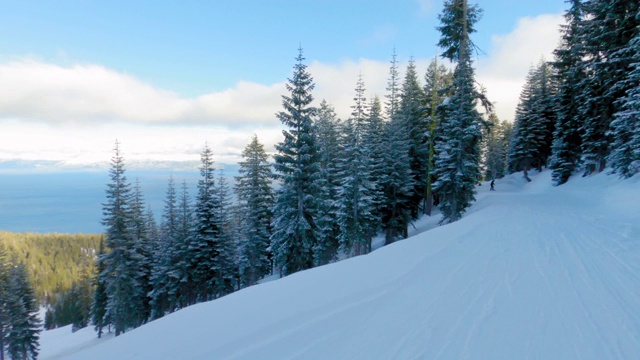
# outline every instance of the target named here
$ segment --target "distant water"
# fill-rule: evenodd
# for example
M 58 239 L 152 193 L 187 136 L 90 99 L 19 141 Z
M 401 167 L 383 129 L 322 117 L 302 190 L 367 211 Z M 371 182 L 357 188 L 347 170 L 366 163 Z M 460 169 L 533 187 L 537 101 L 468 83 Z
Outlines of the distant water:
M 0 230 L 18 232 L 102 233 L 105 228 L 101 225 L 102 213 L 102 205 L 106 200 L 105 189 L 109 180 L 107 170 L 103 171 L 87 171 L 40 173 L 0 173 Z M 132 183 L 138 178 L 148 207 L 150 206 L 157 220 L 160 219 L 169 176 L 172 175 L 176 183 L 176 188 L 180 192 L 182 181 L 186 181 L 193 199 L 199 176 L 199 172 L 174 172 L 167 170 L 127 170 L 127 178 Z M 225 173 L 229 179 L 236 175 L 235 171 Z M 228 184 L 232 185 L 231 179 Z

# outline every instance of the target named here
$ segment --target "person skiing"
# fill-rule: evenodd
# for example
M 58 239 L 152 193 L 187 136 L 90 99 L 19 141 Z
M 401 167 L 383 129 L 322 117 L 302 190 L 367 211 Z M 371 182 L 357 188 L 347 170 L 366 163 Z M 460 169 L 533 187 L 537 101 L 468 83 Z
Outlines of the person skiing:
M 495 186 L 495 179 L 493 179 L 490 184 L 490 191 L 495 191 L 494 184 Z

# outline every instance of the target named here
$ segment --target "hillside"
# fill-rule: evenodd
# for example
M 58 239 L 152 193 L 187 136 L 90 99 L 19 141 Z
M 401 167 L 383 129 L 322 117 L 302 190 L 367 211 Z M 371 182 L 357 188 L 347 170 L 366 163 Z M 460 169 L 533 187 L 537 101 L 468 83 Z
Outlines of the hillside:
M 487 185 L 478 188 L 477 201 L 463 219 L 447 226 L 437 227 L 367 255 L 295 274 L 283 279 L 251 287 L 214 301 L 187 308 L 115 338 L 96 339 L 89 328 L 71 335 L 68 328 L 42 333 L 40 359 L 424 359 L 514 359 L 518 358 L 599 359 L 640 358 L 640 180 L 638 176 L 625 181 L 602 174 L 586 178 L 577 178 L 560 187 L 552 187 L 548 172 L 533 177 L 532 183 L 526 183 L 517 175 L 496 182 L 496 192 L 490 192 Z

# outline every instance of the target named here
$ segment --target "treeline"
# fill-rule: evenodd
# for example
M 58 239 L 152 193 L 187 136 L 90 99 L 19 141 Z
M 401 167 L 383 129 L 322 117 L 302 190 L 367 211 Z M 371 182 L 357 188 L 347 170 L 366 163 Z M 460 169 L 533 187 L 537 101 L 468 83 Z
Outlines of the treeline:
M 527 171 L 533 168 L 550 167 L 555 185 L 564 184 L 576 171 L 588 175 L 610 168 L 613 172 L 627 179 L 640 171 L 640 15 L 640 3 L 636 1 L 616 0 L 569 0 L 570 8 L 565 12 L 566 25 L 562 25 L 562 42 L 554 52 L 554 60 L 548 63 L 543 60 L 531 70 L 521 94 L 515 118 L 515 124 L 509 152 L 509 167 L 511 171 Z
M 55 304 L 55 296 L 60 293 L 66 292 L 76 283 L 87 277 L 85 273 L 93 271 L 94 263 L 96 257 L 101 235 L 97 234 L 67 234 L 51 233 L 47 234 L 29 233 L 15 233 L 0 231 L 0 242 L 5 248 L 9 257 L 14 257 L 20 262 L 24 263 L 29 274 L 29 278 L 34 287 L 37 298 L 44 304 Z
M 273 164 L 255 135 L 245 149 L 234 188 L 236 202 L 231 201 L 231 190 L 223 174 L 216 172 L 212 151 L 206 144 L 201 154 L 200 176 L 195 199 L 191 199 L 185 182 L 178 189 L 173 178 L 169 179 L 161 221 L 159 225 L 145 204 L 140 184 L 128 182 L 124 157 L 117 142 L 111 164 L 107 200 L 103 205 L 106 252 L 100 253 L 97 265 L 97 280 L 91 316 L 99 337 L 106 327 L 114 328 L 116 335 L 189 305 L 214 299 L 255 283 L 273 272 L 284 275 L 371 251 L 373 236 L 384 234 L 386 244 L 407 237 L 409 224 L 424 213 L 430 214 L 436 201 L 444 223 L 458 220 L 474 199 L 475 187 L 482 176 L 481 160 L 484 134 L 490 133 L 490 103 L 476 86 L 471 57 L 473 45 L 469 38 L 481 9 L 458 0 L 447 2 L 440 18 L 444 56 L 457 64 L 453 72 L 434 61 L 430 64 L 422 85 L 414 62 L 410 61 L 402 80 L 393 53 L 386 96 L 367 99 L 363 77 L 356 81 L 351 116 L 345 120 L 338 119 L 333 107 L 323 100 L 318 108 L 313 106 L 314 80 L 308 72 L 300 49 L 278 117 L 285 127 L 283 141 L 277 144 Z M 487 114 L 480 114 L 477 105 L 484 105 Z

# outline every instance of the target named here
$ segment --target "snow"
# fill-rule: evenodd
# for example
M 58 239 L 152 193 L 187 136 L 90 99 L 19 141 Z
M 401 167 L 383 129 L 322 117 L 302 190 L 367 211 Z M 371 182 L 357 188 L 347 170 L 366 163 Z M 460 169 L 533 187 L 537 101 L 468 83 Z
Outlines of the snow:
M 625 180 L 603 174 L 573 179 L 559 187 L 552 187 L 549 171 L 533 176 L 530 184 L 516 174 L 495 182 L 496 192 L 489 192 L 488 182 L 478 188 L 477 201 L 459 222 L 437 227 L 437 218 L 425 218 L 415 224 L 412 237 L 362 256 L 306 271 L 251 287 L 214 301 L 193 306 L 116 337 L 98 340 L 90 328 L 71 334 L 68 328 L 42 332 L 40 359 L 426 359 L 519 359 L 523 358 L 560 359 L 640 359 L 640 176 Z

